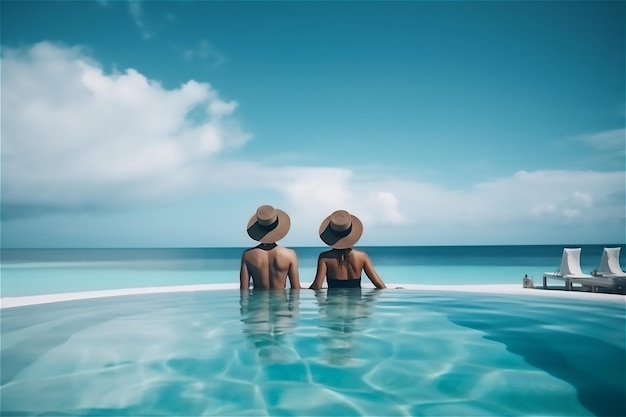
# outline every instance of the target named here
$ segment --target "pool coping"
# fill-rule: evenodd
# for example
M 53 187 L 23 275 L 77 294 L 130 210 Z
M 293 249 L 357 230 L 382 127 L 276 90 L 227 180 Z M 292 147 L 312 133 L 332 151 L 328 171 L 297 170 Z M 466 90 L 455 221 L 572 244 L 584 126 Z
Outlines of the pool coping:
M 581 299 L 626 304 L 626 296 L 618 294 L 585 292 L 581 291 L 566 291 L 560 287 L 555 287 L 547 289 L 539 288 L 525 288 L 518 284 L 454 285 L 401 284 L 389 284 L 388 289 L 395 290 L 440 291 L 509 295 L 542 296 L 575 299 Z M 133 288 L 65 293 L 0 298 L 0 310 L 5 309 L 26 306 L 80 300 L 120 296 L 203 291 L 226 290 L 239 289 L 239 285 L 235 283 L 227 283 L 225 284 L 207 284 Z M 373 286 L 363 285 L 363 288 L 373 288 Z M 302 291 L 309 291 L 304 287 Z

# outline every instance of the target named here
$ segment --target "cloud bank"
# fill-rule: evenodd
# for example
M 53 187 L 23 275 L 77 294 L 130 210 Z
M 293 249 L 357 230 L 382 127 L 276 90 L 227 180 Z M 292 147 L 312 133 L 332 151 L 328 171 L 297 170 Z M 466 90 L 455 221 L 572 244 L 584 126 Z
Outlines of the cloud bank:
M 626 154 L 626 129 L 615 129 L 591 134 L 581 135 L 575 138 L 578 140 L 598 150 L 613 152 L 616 156 L 620 156 L 623 158 Z
M 624 171 L 608 172 L 576 171 L 519 171 L 508 177 L 499 178 L 476 184 L 466 189 L 452 189 L 416 180 L 362 181 L 360 176 L 345 170 L 328 170 L 325 177 L 318 172 L 311 171 L 283 187 L 283 193 L 289 197 L 293 210 L 303 219 L 318 219 L 333 210 L 344 207 L 362 217 L 365 224 L 379 242 L 391 238 L 405 242 L 440 243 L 454 239 L 460 244 L 473 242 L 492 243 L 483 236 L 493 236 L 496 242 L 526 240 L 561 242 L 566 238 L 574 240 L 585 234 L 587 243 L 609 238 L 614 242 L 624 242 L 626 187 L 626 180 Z M 558 235 L 550 236 L 553 231 L 558 231 Z M 393 244 L 391 239 L 386 244 Z
M 80 49 L 44 42 L 25 50 L 3 49 L 2 54 L 3 87 L 2 94 L 2 205 L 64 207 L 97 206 L 181 194 L 196 186 L 213 157 L 226 149 L 239 147 L 251 137 L 242 130 L 233 117 L 238 103 L 223 100 L 209 84 L 189 81 L 175 89 L 169 90 L 132 69 L 108 74 Z
M 239 124 L 236 117 L 237 101 L 223 99 L 211 85 L 191 80 L 174 89 L 168 89 L 133 69 L 108 73 L 81 48 L 43 42 L 26 49 L 2 49 L 2 217 L 8 220 L 44 212 L 95 209 L 101 210 L 180 199 L 188 195 L 226 189 L 239 197 L 249 190 L 265 190 L 277 197 L 274 204 L 289 211 L 295 220 L 291 234 L 295 242 L 306 243 L 322 218 L 337 209 L 347 209 L 360 217 L 366 225 L 366 235 L 378 239 L 371 244 L 437 244 L 442 242 L 477 243 L 476 236 L 492 236 L 495 241 L 520 241 L 512 235 L 528 233 L 528 240 L 538 239 L 543 229 L 565 231 L 553 240 L 559 241 L 585 227 L 585 236 L 613 236 L 624 242 L 625 171 L 606 172 L 557 170 L 519 171 L 507 177 L 491 179 L 463 189 L 455 189 L 410 178 L 373 179 L 369 172 L 336 167 L 277 166 L 267 163 L 225 157 L 225 151 L 240 149 L 251 137 Z M 584 136 L 584 140 L 600 149 L 620 147 L 622 130 Z M 224 211 L 215 215 L 228 218 L 230 202 L 213 208 Z

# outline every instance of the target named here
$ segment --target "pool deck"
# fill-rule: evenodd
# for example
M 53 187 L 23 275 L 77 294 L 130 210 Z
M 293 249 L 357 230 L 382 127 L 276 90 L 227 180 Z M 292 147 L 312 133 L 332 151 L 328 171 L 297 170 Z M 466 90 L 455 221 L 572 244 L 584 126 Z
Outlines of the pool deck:
M 434 285 L 412 284 L 388 284 L 388 289 L 395 291 L 409 290 L 424 291 L 441 291 L 513 295 L 558 297 L 563 298 L 592 300 L 626 304 L 626 296 L 618 294 L 598 293 L 580 291 L 564 291 L 562 287 L 551 287 L 547 289 L 539 288 L 525 288 L 521 285 L 513 284 L 465 285 Z M 204 291 L 232 289 L 239 289 L 238 284 L 234 283 L 226 284 L 211 284 L 176 286 L 135 288 L 67 293 L 0 298 L 0 309 L 68 301 L 118 296 L 148 294 Z M 363 288 L 374 287 L 364 284 Z M 308 286 L 303 283 L 304 289 Z

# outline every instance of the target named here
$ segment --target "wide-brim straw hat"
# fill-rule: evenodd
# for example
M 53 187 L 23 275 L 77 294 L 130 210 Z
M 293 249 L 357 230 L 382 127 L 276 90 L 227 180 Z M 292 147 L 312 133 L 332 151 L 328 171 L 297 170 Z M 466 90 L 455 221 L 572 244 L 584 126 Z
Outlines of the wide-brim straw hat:
M 320 226 L 319 231 L 320 238 L 328 245 L 336 249 L 346 249 L 352 247 L 360 238 L 363 232 L 363 224 L 357 217 L 344 210 L 339 210 L 334 212 L 323 220 Z
M 247 225 L 247 234 L 253 239 L 262 243 L 273 243 L 283 238 L 288 232 L 290 228 L 290 219 L 287 213 L 281 210 L 275 208 L 270 205 L 262 205 L 257 210 L 254 216 L 252 216 Z

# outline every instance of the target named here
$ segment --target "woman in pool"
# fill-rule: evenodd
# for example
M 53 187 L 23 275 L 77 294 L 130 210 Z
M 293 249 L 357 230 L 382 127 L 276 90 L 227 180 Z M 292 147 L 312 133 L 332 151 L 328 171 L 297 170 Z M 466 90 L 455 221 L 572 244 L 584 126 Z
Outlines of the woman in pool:
M 314 289 L 321 289 L 325 278 L 329 288 L 361 288 L 361 272 L 364 271 L 367 276 L 376 288 L 387 288 L 375 270 L 372 262 L 366 253 L 352 248 L 362 235 L 363 229 L 362 222 L 355 216 L 344 210 L 339 210 L 334 212 L 323 221 L 319 229 L 320 238 L 333 249 L 324 252 L 319 255 L 316 275 L 314 281 L 309 288 Z

